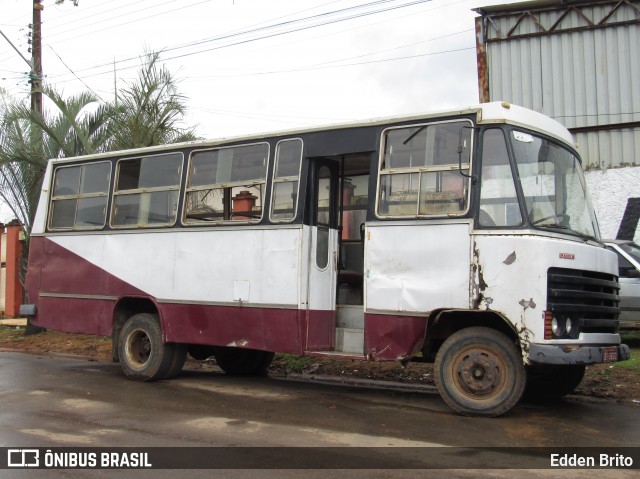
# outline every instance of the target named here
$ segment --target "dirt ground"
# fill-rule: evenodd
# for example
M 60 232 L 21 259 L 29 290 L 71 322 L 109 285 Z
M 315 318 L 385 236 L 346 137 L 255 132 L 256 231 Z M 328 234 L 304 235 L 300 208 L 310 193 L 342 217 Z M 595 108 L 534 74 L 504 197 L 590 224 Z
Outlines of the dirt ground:
M 344 378 L 355 378 L 430 385 L 434 385 L 432 364 L 410 363 L 406 368 L 397 363 L 367 362 L 281 354 L 276 356 L 268 374 L 281 376 L 296 374 L 312 376 L 336 376 Z M 90 360 L 103 361 L 111 361 L 111 342 L 110 338 L 62 333 L 51 331 L 25 337 L 23 328 L 0 326 L 0 350 L 10 350 L 78 355 Z M 640 407 L 640 349 L 640 338 L 633 338 L 631 346 L 635 348 L 632 360 L 621 363 L 588 366 L 584 380 L 574 393 L 579 396 L 599 398 L 624 404 Z M 202 367 L 204 362 L 189 359 L 185 367 Z

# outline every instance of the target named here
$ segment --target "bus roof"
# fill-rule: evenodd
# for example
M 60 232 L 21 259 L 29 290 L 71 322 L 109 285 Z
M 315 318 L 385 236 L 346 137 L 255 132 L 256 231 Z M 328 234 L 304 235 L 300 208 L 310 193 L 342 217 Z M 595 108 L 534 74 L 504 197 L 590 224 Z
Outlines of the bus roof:
M 572 135 L 563 125 L 551 118 L 532 110 L 505 102 L 491 102 L 461 108 L 435 111 L 399 116 L 383 117 L 302 128 L 280 130 L 225 137 L 198 140 L 180 143 L 160 145 L 126 150 L 114 151 L 76 157 L 67 157 L 50 160 L 54 163 L 105 158 L 125 154 L 130 155 L 157 152 L 171 149 L 207 147 L 244 141 L 262 140 L 266 138 L 291 136 L 311 133 L 351 128 L 370 127 L 396 123 L 426 120 L 463 115 L 477 115 L 477 124 L 510 124 L 524 127 L 544 133 L 557 139 L 567 144 L 571 147 L 575 147 Z

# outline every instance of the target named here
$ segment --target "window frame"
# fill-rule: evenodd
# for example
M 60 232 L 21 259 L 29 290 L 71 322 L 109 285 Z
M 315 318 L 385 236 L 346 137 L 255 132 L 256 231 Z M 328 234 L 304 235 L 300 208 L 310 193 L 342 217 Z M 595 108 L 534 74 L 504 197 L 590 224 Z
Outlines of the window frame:
M 113 187 L 111 191 L 111 205 L 109 219 L 109 227 L 115 230 L 130 229 L 147 229 L 171 227 L 176 225 L 180 210 L 180 194 L 184 173 L 184 153 L 181 151 L 171 151 L 167 152 L 147 155 L 137 155 L 118 159 L 116 162 L 115 174 L 113 180 Z M 163 223 L 153 223 L 143 225 L 139 223 L 135 224 L 115 225 L 113 221 L 115 216 L 116 200 L 117 196 L 124 196 L 141 195 L 144 193 L 150 193 L 163 192 L 165 191 L 178 191 L 177 197 L 176 212 L 173 222 Z M 125 161 L 151 158 L 174 155 L 180 158 L 180 171 L 177 185 L 158 187 L 149 187 L 117 191 L 120 171 L 120 164 Z
M 255 141 L 250 143 L 245 143 L 190 150 L 188 158 L 182 200 L 182 207 L 180 217 L 180 224 L 185 227 L 202 227 L 215 226 L 246 225 L 261 223 L 265 217 L 265 211 L 267 195 L 267 188 L 269 181 L 269 169 L 271 161 L 271 144 L 267 141 Z M 257 145 L 267 145 L 266 155 L 265 176 L 261 181 L 255 180 L 232 181 L 222 183 L 199 185 L 195 187 L 190 187 L 192 161 L 194 156 L 199 153 L 216 151 L 253 146 Z M 224 219 L 209 221 L 187 221 L 187 194 L 197 191 L 222 189 L 246 186 L 253 187 L 263 185 L 263 192 L 261 214 L 259 218 L 237 219 Z
M 401 220 L 414 219 L 451 218 L 458 218 L 467 216 L 471 208 L 471 177 L 460 176 L 466 179 L 465 210 L 455 213 L 420 214 L 420 193 L 422 189 L 422 178 L 424 174 L 444 172 L 459 172 L 467 170 L 467 175 L 472 175 L 475 154 L 476 126 L 472 119 L 464 117 L 450 119 L 390 126 L 383 129 L 380 135 L 379 159 L 376 174 L 376 193 L 374 214 L 377 219 L 384 220 L 403 219 Z M 467 123 L 471 131 L 469 149 L 469 163 L 462 163 L 458 169 L 458 163 L 433 166 L 405 167 L 382 169 L 385 158 L 387 132 L 394 130 L 417 128 L 425 129 L 430 127 L 449 123 Z M 380 192 L 383 177 L 387 176 L 391 177 L 398 174 L 418 174 L 418 197 L 416 204 L 415 214 L 400 215 L 380 214 Z
M 62 164 L 54 166 L 52 174 L 50 190 L 51 194 L 49 200 L 47 219 L 47 230 L 55 232 L 76 231 L 86 231 L 101 230 L 106 227 L 109 210 L 109 206 L 112 176 L 113 172 L 113 163 L 109 160 L 102 160 L 76 164 Z M 82 169 L 88 167 L 100 164 L 109 164 L 107 188 L 104 192 L 87 194 L 83 195 L 80 190 L 80 184 L 78 189 L 78 193 L 73 195 L 63 195 L 56 197 L 54 194 L 56 177 L 59 170 L 73 168 L 81 168 L 80 180 L 82 177 Z M 106 197 L 105 211 L 102 224 L 98 226 L 76 226 L 77 212 L 77 208 L 79 200 L 87 198 L 100 198 Z M 76 200 L 76 205 L 74 217 L 74 226 L 70 227 L 54 227 L 52 224 L 54 213 L 54 201 Z
M 268 217 L 270 222 L 276 224 L 290 224 L 295 222 L 299 212 L 302 167 L 304 156 L 304 140 L 298 136 L 294 138 L 290 138 L 282 139 L 277 142 L 274 150 L 273 167 L 273 172 L 271 176 L 271 187 L 269 209 L 269 213 Z M 275 203 L 276 184 L 285 183 L 294 181 L 294 178 L 297 178 L 296 200 L 292 217 L 286 220 L 280 220 L 273 217 L 273 206 Z M 299 141 L 301 145 L 300 152 L 300 158 L 297 177 L 293 176 L 281 177 L 276 177 L 276 175 L 278 164 L 278 153 L 280 144 L 288 141 Z

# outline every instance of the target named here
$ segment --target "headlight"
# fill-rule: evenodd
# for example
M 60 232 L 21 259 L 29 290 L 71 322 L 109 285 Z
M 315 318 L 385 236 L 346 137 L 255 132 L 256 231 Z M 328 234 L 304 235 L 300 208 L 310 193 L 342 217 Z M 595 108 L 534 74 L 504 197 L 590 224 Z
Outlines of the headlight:
M 566 316 L 567 315 L 554 313 L 550 311 L 544 311 L 544 338 L 548 340 L 559 339 L 576 339 L 580 336 L 581 321 L 579 318 Z
M 559 320 L 558 318 L 554 316 L 551 322 L 551 326 L 552 332 L 555 337 L 561 337 L 563 336 L 565 331 L 564 329 L 565 325 L 563 321 Z
M 571 319 L 573 318 L 567 317 L 565 323 L 565 330 L 567 335 L 571 338 L 577 338 L 578 336 L 579 331 L 578 325 L 579 327 L 579 322 L 576 320 Z

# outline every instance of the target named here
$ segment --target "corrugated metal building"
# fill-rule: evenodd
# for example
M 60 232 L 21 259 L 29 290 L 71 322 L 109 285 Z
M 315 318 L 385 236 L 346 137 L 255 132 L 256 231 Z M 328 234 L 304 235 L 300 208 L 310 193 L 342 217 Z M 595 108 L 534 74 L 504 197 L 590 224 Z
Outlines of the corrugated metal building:
M 640 166 L 640 0 L 608 1 L 583 1 L 567 2 L 542 0 L 517 4 L 488 7 L 477 10 L 481 15 L 476 21 L 479 49 L 479 72 L 484 72 L 484 78 L 480 78 L 480 100 L 502 99 L 534 109 L 563 122 L 575 135 L 589 168 L 605 168 L 635 165 Z
M 624 177 L 640 178 L 640 148 L 640 0 L 540 0 L 515 4 L 484 7 L 474 10 L 481 15 L 476 20 L 480 101 L 504 100 L 534 109 L 558 120 L 570 129 L 575 137 L 587 170 L 604 171 L 614 168 L 635 170 Z M 627 200 L 634 195 L 640 198 L 640 183 L 627 192 Z

